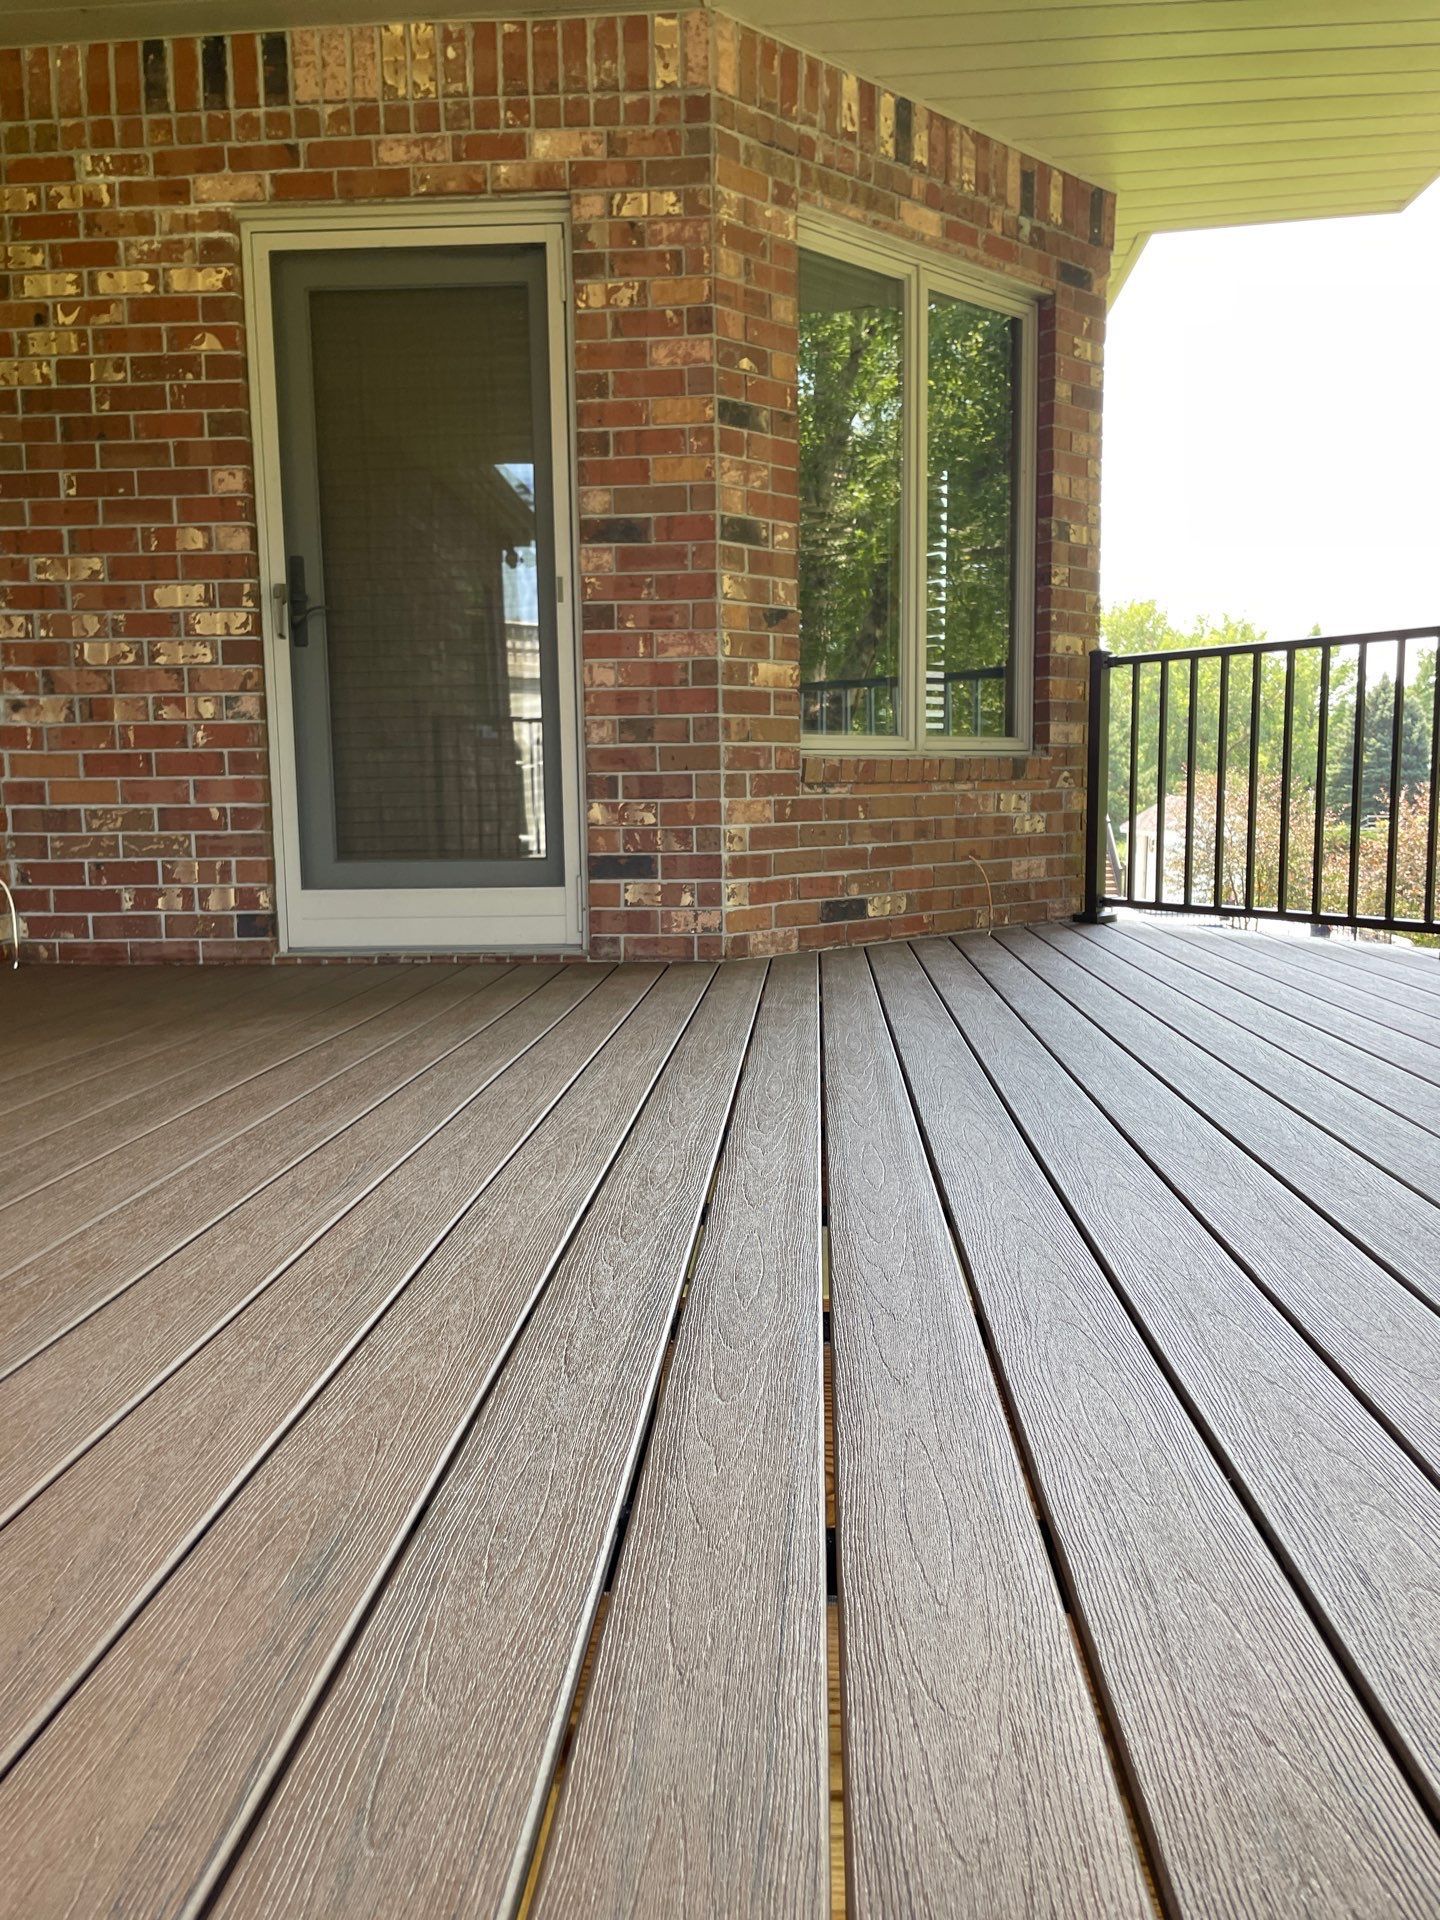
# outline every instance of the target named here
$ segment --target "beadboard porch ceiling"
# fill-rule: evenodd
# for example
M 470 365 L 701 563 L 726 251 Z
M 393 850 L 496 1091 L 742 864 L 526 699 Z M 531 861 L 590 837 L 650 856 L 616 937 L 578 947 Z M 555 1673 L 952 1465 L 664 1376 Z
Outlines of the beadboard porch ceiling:
M 738 0 L 724 10 L 1118 194 L 1114 293 L 1153 232 L 1287 219 L 1399 211 L 1440 173 L 1440 0 L 1003 0 L 903 0 L 879 13 L 870 0 Z M 13 43 L 347 23 L 379 18 L 375 0 L 25 0 L 7 11 L 5 37 Z M 561 0 L 559 5 L 461 7 L 462 17 L 594 10 Z

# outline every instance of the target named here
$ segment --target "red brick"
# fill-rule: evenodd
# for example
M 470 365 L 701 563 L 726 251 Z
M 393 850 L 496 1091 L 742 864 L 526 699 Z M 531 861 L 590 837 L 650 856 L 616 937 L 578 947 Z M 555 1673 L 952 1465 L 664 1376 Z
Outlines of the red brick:
M 184 911 L 158 911 L 157 859 L 243 890 L 249 925 L 267 926 L 273 876 L 259 636 L 191 633 L 194 617 L 258 602 L 253 539 L 234 545 L 254 514 L 234 222 L 222 183 L 290 202 L 568 190 L 575 208 L 581 510 L 591 572 L 582 577 L 590 855 L 652 861 L 651 882 L 591 881 L 592 950 L 598 957 L 701 957 L 884 937 L 974 923 L 986 900 L 969 852 L 983 855 L 1001 920 L 1063 912 L 1076 888 L 1082 648 L 1094 635 L 1094 552 L 1068 535 L 1093 510 L 1103 296 L 1060 281 L 1062 262 L 1104 278 L 1105 251 L 1089 246 L 1090 188 L 1037 170 L 1038 220 L 1023 226 L 1005 198 L 1015 156 L 976 137 L 974 185 L 963 178 L 961 130 L 930 114 L 908 169 L 877 152 L 875 88 L 861 85 L 859 131 L 841 131 L 842 75 L 747 28 L 695 13 L 680 17 L 678 56 L 653 39 L 646 15 L 439 25 L 439 73 L 414 100 L 393 65 L 382 88 L 377 29 L 330 29 L 303 38 L 306 89 L 325 104 L 264 108 L 256 35 L 228 37 L 233 112 L 199 112 L 197 42 L 172 41 L 167 62 L 175 112 L 145 117 L 136 43 L 0 52 L 0 114 L 15 131 L 3 176 L 34 200 L 10 214 L 9 238 L 44 249 L 44 271 L 77 275 L 62 325 L 82 337 L 53 357 L 54 383 L 0 395 L 7 449 L 5 608 L 43 623 L 37 640 L 7 639 L 16 704 L 7 799 L 24 910 L 47 957 L 235 959 L 272 948 L 181 883 Z M 1018 274 L 1051 294 L 1042 329 L 1036 752 L 961 762 L 801 755 L 794 676 L 793 210 L 811 204 L 904 235 L 917 207 L 934 213 L 951 254 Z M 77 177 L 74 136 L 49 120 L 84 108 L 97 155 L 83 215 L 62 203 Z M 711 193 L 718 182 L 736 197 L 721 234 L 734 273 L 711 284 Z M 143 272 L 154 291 L 93 292 L 84 274 Z M 63 326 L 28 299 L 0 313 L 0 327 Z M 203 608 L 154 606 L 156 588 L 205 585 Z M 720 512 L 761 522 L 765 539 L 717 540 Z M 871 903 L 864 919 L 826 921 L 820 903 L 844 895 Z M 1018 835 L 998 799 L 1019 794 L 1044 831 Z M 744 463 L 745 487 L 718 489 L 716 456 Z M 218 291 L 183 282 L 193 266 L 228 269 Z M 733 56 L 711 90 L 710 45 L 722 35 Z M 754 409 L 744 425 L 716 420 L 718 398 Z M 717 602 L 716 566 L 739 583 Z

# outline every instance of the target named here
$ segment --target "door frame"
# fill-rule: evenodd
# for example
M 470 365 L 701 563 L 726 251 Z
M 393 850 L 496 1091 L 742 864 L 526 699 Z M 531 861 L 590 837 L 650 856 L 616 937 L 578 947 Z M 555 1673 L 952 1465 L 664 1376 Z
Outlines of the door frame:
M 379 202 L 339 208 L 308 205 L 247 210 L 239 215 L 254 449 L 254 475 L 279 945 L 284 952 L 522 952 L 583 950 L 585 935 L 577 566 L 578 542 L 568 206 L 562 199 L 518 199 L 477 210 L 472 202 L 431 206 L 407 202 Z M 561 888 L 462 889 L 365 889 L 374 905 L 362 912 L 361 889 L 304 889 L 301 883 L 300 833 L 289 643 L 280 634 L 272 585 L 285 579 L 285 542 L 271 273 L 273 257 L 281 251 L 476 246 L 488 243 L 543 245 L 547 266 L 559 700 L 557 715 L 565 879 Z

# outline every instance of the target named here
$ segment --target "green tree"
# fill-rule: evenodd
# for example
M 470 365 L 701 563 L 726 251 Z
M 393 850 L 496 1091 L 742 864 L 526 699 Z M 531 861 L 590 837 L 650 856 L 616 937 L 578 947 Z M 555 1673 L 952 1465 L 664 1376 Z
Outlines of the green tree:
M 936 294 L 930 306 L 927 426 L 927 669 L 933 674 L 1006 666 L 1010 654 L 1014 592 L 1012 521 L 1015 321 L 1002 314 Z M 1009 730 L 1005 681 L 996 679 L 979 684 L 980 731 L 1002 733 Z
M 1220 736 L 1221 665 L 1201 661 L 1195 674 L 1195 765 L 1190 767 L 1190 665 L 1180 660 L 1170 667 L 1163 765 L 1166 796 L 1196 792 L 1195 899 L 1207 903 L 1216 859 L 1223 859 L 1222 898 L 1243 899 L 1243 852 L 1253 840 L 1257 850 L 1256 904 L 1276 904 L 1285 751 L 1287 678 L 1290 684 L 1289 903 L 1308 901 L 1314 859 L 1319 761 L 1321 653 L 1302 649 L 1261 654 L 1255 749 L 1257 799 L 1252 833 L 1249 796 L 1254 669 L 1248 656 L 1234 656 L 1229 670 L 1223 747 Z M 1360 912 L 1377 912 L 1393 801 L 1401 877 L 1414 895 L 1427 811 L 1437 653 L 1433 644 L 1413 649 L 1406 665 L 1399 795 L 1390 795 L 1395 688 L 1392 671 L 1371 681 L 1365 699 L 1359 857 Z M 1159 803 L 1161 781 L 1160 662 L 1112 671 L 1108 809 L 1123 854 L 1129 820 Z M 1321 817 L 1324 905 L 1342 911 L 1347 896 L 1358 651 L 1332 650 L 1326 702 L 1326 746 Z M 1104 643 L 1118 657 L 1221 645 L 1262 646 L 1268 637 L 1244 620 L 1198 621 L 1187 631 L 1177 628 L 1154 600 L 1112 606 L 1102 620 Z M 1166 891 L 1177 899 L 1182 885 L 1176 833 L 1166 833 Z M 1134 807 L 1130 783 L 1131 699 L 1135 705 Z M 1399 911 L 1413 916 L 1420 908 L 1396 898 Z M 1220 819 L 1222 766 L 1224 771 L 1223 826 Z
M 902 347 L 901 315 L 894 307 L 856 305 L 843 310 L 801 313 L 799 371 L 799 588 L 802 630 L 802 678 L 811 681 L 894 675 L 898 661 L 900 570 Z
M 797 377 L 799 424 L 799 588 L 802 682 L 891 680 L 899 671 L 904 442 L 905 342 L 902 285 L 896 278 L 803 252 Z M 931 674 L 1007 667 L 1012 639 L 1014 588 L 1013 492 L 1016 324 L 1012 317 L 936 294 L 927 313 L 928 339 L 924 513 L 927 665 Z M 997 676 L 981 685 L 981 731 L 1008 731 L 1007 679 Z M 824 711 L 832 731 L 849 711 L 853 727 L 866 729 L 873 717 L 867 701 L 848 707 L 837 698 Z M 892 697 L 885 688 L 872 720 L 882 732 L 894 723 Z
M 1395 689 L 1393 675 L 1385 674 L 1366 689 L 1361 748 L 1360 814 L 1366 820 L 1387 812 L 1394 797 L 1391 791 Z M 1425 687 L 1407 685 L 1401 711 L 1401 748 L 1398 793 L 1405 794 L 1429 779 L 1432 698 L 1427 701 Z M 1349 817 L 1354 779 L 1355 699 L 1352 671 L 1350 692 L 1334 712 L 1327 750 L 1326 806 Z M 1434 652 L 1421 661 L 1429 670 L 1429 690 L 1433 696 Z

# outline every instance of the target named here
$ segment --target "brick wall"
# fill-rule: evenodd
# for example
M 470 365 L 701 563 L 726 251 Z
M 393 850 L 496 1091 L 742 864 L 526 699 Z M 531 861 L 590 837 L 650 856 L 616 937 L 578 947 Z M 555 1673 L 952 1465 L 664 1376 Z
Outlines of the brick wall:
M 727 932 L 732 951 L 760 952 L 937 931 L 1072 913 L 1081 899 L 1086 654 L 1097 638 L 1100 360 L 1113 203 L 1091 187 L 851 75 L 722 19 L 715 26 L 716 281 L 721 511 L 740 510 L 757 523 L 743 544 L 726 544 L 722 517 L 721 592 Z M 797 213 L 812 208 L 840 214 L 1045 291 L 1040 317 L 1035 752 L 1027 756 L 863 759 L 800 752 L 796 709 L 799 653 L 795 609 L 796 436 L 793 407 Z M 727 425 L 724 395 L 743 401 Z
M 0 312 L 0 633 L 6 692 L 4 792 L 12 876 L 36 955 L 71 959 L 268 958 L 274 949 L 269 799 L 237 212 L 258 202 L 564 193 L 573 219 L 590 949 L 597 957 L 704 957 L 971 924 L 992 896 L 997 919 L 1066 912 L 1078 891 L 1083 659 L 1095 627 L 1099 352 L 1111 207 L 1088 187 L 717 15 L 700 13 L 248 34 L 0 52 L 5 293 Z M 801 204 L 826 206 L 1007 272 L 1043 289 L 1036 753 L 1021 759 L 861 761 L 801 758 L 795 601 L 795 220 Z

